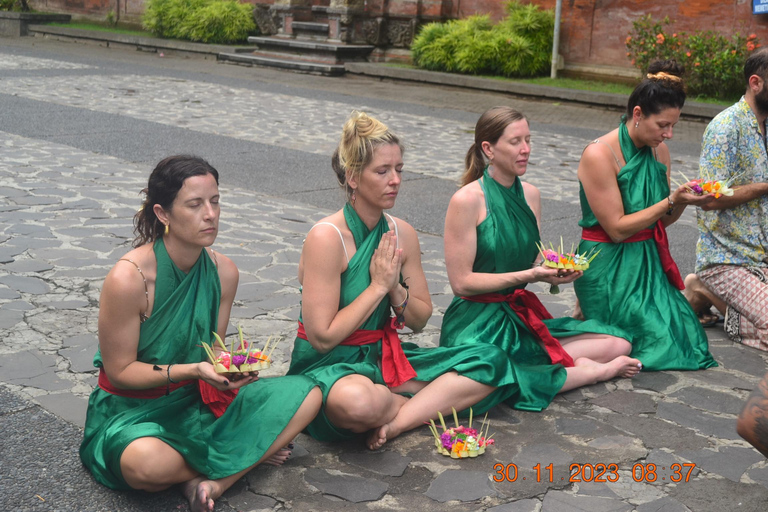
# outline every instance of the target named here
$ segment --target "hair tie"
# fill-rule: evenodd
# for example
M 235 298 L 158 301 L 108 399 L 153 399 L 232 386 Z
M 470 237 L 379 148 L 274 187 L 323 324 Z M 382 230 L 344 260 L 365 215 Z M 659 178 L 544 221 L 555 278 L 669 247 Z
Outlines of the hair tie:
M 648 79 L 653 80 L 669 80 L 673 82 L 678 82 L 683 81 L 681 77 L 667 73 L 663 71 L 661 71 L 654 74 L 649 73 L 646 75 Z

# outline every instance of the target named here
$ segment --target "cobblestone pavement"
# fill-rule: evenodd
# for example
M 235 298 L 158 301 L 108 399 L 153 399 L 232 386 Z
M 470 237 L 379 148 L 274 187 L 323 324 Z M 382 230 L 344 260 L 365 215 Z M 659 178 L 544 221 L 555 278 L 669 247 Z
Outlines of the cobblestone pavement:
M 735 434 L 735 419 L 748 393 L 767 369 L 764 354 L 732 344 L 718 327 L 709 331 L 712 350 L 721 366 L 707 371 L 644 373 L 632 380 L 617 380 L 561 394 L 544 413 L 526 413 L 499 406 L 489 416 L 498 443 L 481 458 L 457 461 L 433 453 L 428 429 L 416 429 L 370 454 L 359 443 L 323 444 L 301 435 L 294 456 L 283 468 L 256 468 L 217 503 L 217 510 L 482 510 L 527 512 L 584 510 L 605 511 L 763 510 L 768 499 L 768 466 L 764 458 Z M 6 131 L 14 122 L 6 120 L 0 126 L 0 428 L 6 433 L 0 445 L 0 510 L 186 510 L 186 504 L 173 490 L 154 495 L 112 492 L 95 484 L 76 458 L 88 396 L 96 380 L 91 361 L 97 345 L 97 309 L 101 283 L 109 268 L 130 247 L 130 222 L 150 169 L 136 161 Z M 0 95 L 110 114 L 307 153 L 328 155 L 338 129 L 351 108 L 365 109 L 381 117 L 411 142 L 406 160 L 413 173 L 448 179 L 454 178 L 470 138 L 471 124 L 445 121 L 445 114 L 394 113 L 381 109 L 363 95 L 346 103 L 320 100 L 217 83 L 215 64 L 168 59 L 166 67 L 199 66 L 202 73 L 195 79 L 169 78 L 160 66 L 150 72 L 103 70 L 106 59 L 140 59 L 112 50 L 84 47 L 89 60 L 74 58 L 78 47 L 45 45 L 37 58 L 22 44 L 23 52 L 0 51 Z M 231 320 L 261 342 L 275 333 L 285 338 L 274 353 L 276 364 L 261 376 L 283 375 L 288 363 L 300 298 L 295 272 L 303 239 L 310 225 L 329 211 L 223 184 L 222 222 L 216 248 L 236 261 L 242 276 Z M 577 202 L 576 164 L 585 140 L 570 132 L 534 131 L 536 166 L 558 170 L 544 179 L 529 174 L 546 199 Z M 423 332 L 405 337 L 427 347 L 437 343 L 441 316 L 451 299 L 440 236 L 422 235 L 423 260 L 435 306 L 433 318 Z M 574 297 L 570 286 L 557 296 L 547 295 L 543 286 L 532 287 L 556 316 L 569 313 Z M 329 87 L 327 79 L 295 77 L 301 87 Z M 600 124 L 605 113 L 581 109 L 584 123 Z M 404 92 L 410 87 L 371 81 L 369 88 Z M 294 80 L 295 75 L 266 73 L 265 80 Z M 532 119 L 546 123 L 545 113 L 531 104 Z M 686 215 L 679 229 L 695 230 L 691 214 Z M 680 158 L 680 166 L 691 171 L 690 158 Z

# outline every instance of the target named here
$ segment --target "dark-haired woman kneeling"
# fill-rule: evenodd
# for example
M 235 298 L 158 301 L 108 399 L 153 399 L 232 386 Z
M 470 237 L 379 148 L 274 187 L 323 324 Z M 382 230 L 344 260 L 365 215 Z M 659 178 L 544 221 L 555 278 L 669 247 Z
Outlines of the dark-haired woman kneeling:
M 590 143 L 584 151 L 578 169 L 582 218 L 579 224 L 583 229 L 579 253 L 601 250 L 589 269 L 574 285 L 584 317 L 619 326 L 633 335 L 632 356 L 641 360 L 645 370 L 694 370 L 717 365 L 709 351 L 707 338 L 696 315 L 681 292 L 683 283 L 678 270 L 669 253 L 665 228 L 677 220 L 687 205 L 701 205 L 712 201 L 713 195 L 695 196 L 688 187 L 693 183 L 684 184 L 670 191 L 670 153 L 664 141 L 671 138 L 685 100 L 682 67 L 673 61 L 658 61 L 651 64 L 648 74 L 630 95 L 627 111 L 618 128 Z
M 206 358 L 200 342 L 211 339 L 212 330 L 224 337 L 238 282 L 238 269 L 229 258 L 210 249 L 217 235 L 220 210 L 217 170 L 198 157 L 174 156 L 160 162 L 150 176 L 143 207 L 137 215 L 135 248 L 118 261 L 106 278 L 100 298 L 99 326 L 99 348 L 93 364 L 100 369 L 98 386 L 90 396 L 83 442 L 80 449 L 81 459 L 97 481 L 113 489 L 160 491 L 178 483 L 193 512 L 214 510 L 214 500 L 255 465 L 264 462 L 278 465 L 291 454 L 284 448 L 316 415 L 322 402 L 320 391 L 309 378 L 297 376 L 257 381 L 257 372 L 228 375 L 217 374 Z M 210 387 L 220 390 L 240 390 L 225 412 L 221 406 L 215 415 L 201 396 L 215 396 Z

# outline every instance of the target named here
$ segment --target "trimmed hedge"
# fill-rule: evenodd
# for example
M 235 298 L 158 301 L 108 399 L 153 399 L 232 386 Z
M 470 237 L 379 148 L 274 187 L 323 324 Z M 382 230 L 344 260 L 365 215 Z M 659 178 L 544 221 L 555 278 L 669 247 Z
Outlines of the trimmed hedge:
M 253 16 L 253 5 L 240 3 L 235 0 L 148 0 L 142 20 L 145 29 L 160 37 L 187 40 L 215 44 L 228 44 L 245 42 L 249 35 L 255 35 L 258 31 Z
M 499 23 L 493 26 L 488 15 L 478 15 L 459 20 L 454 20 L 443 23 L 430 23 L 421 28 L 411 47 L 414 64 L 425 69 L 472 74 L 489 74 L 513 77 L 537 76 L 548 70 L 550 66 L 554 28 L 554 11 L 544 11 L 534 4 L 522 5 L 516 1 L 508 1 L 505 8 L 508 15 Z

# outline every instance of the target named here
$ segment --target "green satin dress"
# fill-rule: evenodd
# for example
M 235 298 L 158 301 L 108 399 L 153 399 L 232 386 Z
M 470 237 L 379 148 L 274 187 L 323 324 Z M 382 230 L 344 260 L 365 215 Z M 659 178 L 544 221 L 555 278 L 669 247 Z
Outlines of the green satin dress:
M 573 284 L 585 318 L 601 320 L 623 328 L 633 335 L 633 348 L 631 356 L 641 360 L 644 370 L 694 370 L 718 366 L 708 349 L 707 337 L 696 315 L 682 293 L 669 282 L 664 272 L 654 239 L 644 241 L 618 244 L 582 240 L 579 246 L 580 254 L 593 249 L 601 251 L 584 275 Z M 618 173 L 617 180 L 626 214 L 638 212 L 666 198 L 670 192 L 665 165 L 657 161 L 651 147 L 636 148 L 629 135 L 625 123 L 621 123 L 619 129 L 619 142 L 626 164 Z M 584 192 L 580 186 L 582 217 L 579 226 L 591 227 L 599 224 L 590 207 Z
M 81 460 L 99 482 L 112 489 L 125 490 L 130 489 L 121 474 L 120 458 L 124 449 L 133 441 L 142 437 L 155 437 L 170 445 L 181 454 L 192 468 L 213 480 L 234 474 L 252 465 L 259 460 L 284 429 L 315 384 L 310 379 L 294 376 L 259 380 L 242 388 L 223 416 L 218 420 L 201 400 L 196 380 L 159 398 L 130 398 L 112 394 L 98 387 L 90 395 L 83 441 L 80 448 Z M 181 271 L 168 256 L 161 238 L 153 244 L 158 268 L 153 312 L 141 326 L 137 360 L 157 365 L 196 363 L 207 358 L 199 342 L 209 341 L 217 326 L 221 289 L 217 269 L 204 249 L 188 275 Z M 98 351 L 93 362 L 96 367 L 102 368 L 101 356 Z
M 567 370 L 560 364 L 552 364 L 550 357 L 537 336 L 530 331 L 514 310 L 506 302 L 484 303 L 469 301 L 455 296 L 444 315 L 440 343 L 441 347 L 463 347 L 488 344 L 498 346 L 508 355 L 518 391 L 507 399 L 507 404 L 519 410 L 538 411 L 546 408 L 565 383 Z M 477 227 L 477 249 L 472 271 L 480 273 L 504 273 L 530 269 L 538 254 L 536 243 L 541 240 L 535 215 L 526 202 L 521 181 L 517 179 L 509 189 L 492 179 L 486 169 L 480 183 L 485 196 L 487 216 Z M 569 317 L 543 320 L 553 337 L 558 338 L 587 333 L 602 333 L 628 338 L 622 330 L 594 321 L 582 322 Z M 507 295 L 527 285 L 521 285 L 497 291 Z
M 402 343 L 404 353 L 417 374 L 416 381 L 431 381 L 452 370 L 473 380 L 499 388 L 473 407 L 475 415 L 483 413 L 506 398 L 513 390 L 509 363 L 503 353 L 497 349 L 489 350 L 483 346 L 467 350 L 463 347 L 451 348 L 424 348 L 412 343 Z M 339 345 L 324 354 L 315 350 L 307 340 L 296 337 L 288 374 L 302 374 L 310 377 L 321 387 L 324 403 L 332 386 L 343 377 L 355 374 L 366 376 L 376 384 L 385 384 L 379 364 L 382 351 L 382 341 L 360 346 Z M 341 275 L 341 288 L 339 309 L 346 307 L 368 287 L 371 281 L 369 270 L 371 258 L 383 234 L 390 229 L 384 215 L 370 232 L 348 203 L 344 209 L 345 219 L 354 237 L 357 250 L 349 262 L 347 270 Z M 319 441 L 337 441 L 351 438 L 358 435 L 348 430 L 339 428 L 330 422 L 323 409 L 305 431 Z M 386 296 L 373 313 L 359 329 L 368 330 L 382 329 L 385 323 L 390 321 L 390 302 Z

